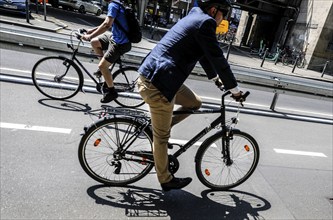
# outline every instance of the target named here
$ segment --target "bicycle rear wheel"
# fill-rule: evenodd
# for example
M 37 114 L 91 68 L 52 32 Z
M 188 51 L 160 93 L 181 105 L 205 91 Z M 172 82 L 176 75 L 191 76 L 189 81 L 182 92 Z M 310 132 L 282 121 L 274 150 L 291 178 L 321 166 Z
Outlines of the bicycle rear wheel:
M 78 66 L 70 60 L 64 57 L 45 57 L 38 61 L 34 66 L 32 70 L 32 79 L 35 86 L 42 94 L 52 99 L 62 100 L 70 98 L 74 96 L 81 90 L 83 83 L 83 79 L 82 74 Z
M 141 106 L 145 103 L 144 102 L 140 95 L 138 91 L 137 85 L 136 85 L 139 75 L 136 67 L 124 67 L 124 68 L 117 70 L 113 75 L 114 85 L 117 91 L 120 92 L 120 96 L 114 101 L 121 106 L 126 107 L 133 108 Z
M 230 141 L 230 154 L 231 164 L 226 164 L 226 160 L 223 158 L 222 149 L 222 139 L 223 135 L 222 132 L 217 133 L 206 140 L 200 147 L 196 155 L 196 173 L 200 181 L 206 186 L 215 190 L 226 190 L 238 186 L 249 178 L 254 171 L 259 161 L 259 148 L 255 139 L 248 134 L 234 129 L 233 136 Z
M 291 58 L 289 56 L 285 55 L 283 55 L 281 60 L 283 65 L 285 65 L 285 66 L 289 65 L 290 61 Z
M 147 175 L 154 166 L 152 156 L 152 135 L 150 129 L 146 129 L 140 133 L 138 131 L 142 125 L 136 121 L 126 118 L 105 118 L 97 122 L 91 127 L 87 131 L 82 138 L 80 144 L 79 143 L 78 155 L 80 163 L 83 169 L 90 177 L 99 182 L 107 185 L 116 186 L 123 186 L 137 181 Z

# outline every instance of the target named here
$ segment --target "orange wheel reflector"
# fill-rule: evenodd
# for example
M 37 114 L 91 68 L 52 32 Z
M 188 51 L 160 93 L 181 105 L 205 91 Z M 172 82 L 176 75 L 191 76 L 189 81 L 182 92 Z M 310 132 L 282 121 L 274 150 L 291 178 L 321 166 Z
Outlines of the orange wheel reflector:
M 247 145 L 245 145 L 244 148 L 248 153 L 250 151 L 250 147 Z
M 205 174 L 208 176 L 210 176 L 210 173 L 208 169 L 205 169 Z
M 94 143 L 95 148 L 96 147 L 100 144 L 101 140 L 100 138 L 98 139 L 96 139 Z

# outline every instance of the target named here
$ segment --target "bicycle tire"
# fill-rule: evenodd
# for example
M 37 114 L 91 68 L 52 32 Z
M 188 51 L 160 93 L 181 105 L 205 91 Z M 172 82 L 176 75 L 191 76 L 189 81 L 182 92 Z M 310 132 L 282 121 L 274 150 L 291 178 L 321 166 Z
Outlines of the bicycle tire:
M 306 63 L 306 62 L 305 58 L 300 57 L 297 61 L 297 64 L 296 64 L 298 68 L 304 68 Z
M 93 124 L 83 136 L 80 142 L 78 150 L 78 155 L 81 167 L 90 177 L 99 182 L 111 186 L 123 186 L 138 181 L 148 174 L 155 164 L 151 163 L 148 163 L 147 159 L 139 155 L 139 156 L 134 153 L 149 152 L 152 156 L 152 133 L 150 129 L 146 128 L 141 134 L 134 136 L 133 133 L 142 125 L 138 122 L 129 118 L 120 118 L 105 118 Z M 115 153 L 119 146 L 125 144 L 129 140 L 133 141 L 128 149 L 121 155 Z M 119 169 L 117 174 L 117 169 Z
M 257 143 L 253 137 L 246 133 L 237 130 L 233 130 L 233 136 L 230 142 L 230 156 L 233 162 L 230 166 L 226 165 L 222 157 L 222 141 L 223 133 L 221 132 L 215 134 L 207 139 L 200 147 L 196 155 L 196 173 L 201 183 L 214 190 L 227 190 L 235 187 L 241 184 L 251 176 L 257 166 L 259 159 L 259 148 Z
M 43 58 L 36 62 L 32 70 L 32 77 L 33 83 L 37 90 L 47 97 L 57 100 L 63 100 L 68 99 L 76 95 L 81 89 L 83 85 L 83 78 L 82 73 L 79 67 L 72 61 L 64 57 L 58 56 L 52 56 Z M 64 77 L 60 79 L 60 76 L 65 73 L 68 68 L 67 74 Z
M 136 67 L 124 67 L 114 72 L 113 77 L 115 88 L 115 89 L 121 93 L 117 99 L 114 101 L 118 104 L 123 107 L 134 108 L 142 106 L 145 102 L 144 101 L 141 97 L 138 91 L 137 85 L 136 85 L 139 75 Z
M 281 60 L 283 65 L 288 66 L 290 61 L 289 62 L 290 57 L 286 55 L 283 55 Z

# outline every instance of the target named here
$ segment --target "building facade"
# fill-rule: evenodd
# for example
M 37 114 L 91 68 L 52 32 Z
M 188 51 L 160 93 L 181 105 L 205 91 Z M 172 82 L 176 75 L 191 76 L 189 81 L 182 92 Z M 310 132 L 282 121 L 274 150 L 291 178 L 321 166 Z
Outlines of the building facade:
M 326 73 L 333 74 L 333 0 L 230 0 L 237 12 L 232 14 L 238 19 L 229 18 L 237 25 L 237 31 L 235 37 L 235 44 L 240 46 L 255 47 L 259 47 L 260 43 L 264 41 L 266 47 L 273 51 L 278 47 L 283 48 L 287 46 L 298 51 L 305 52 L 306 64 L 305 68 L 321 71 L 328 60 Z M 172 25 L 188 13 L 188 11 L 195 5 L 195 0 L 138 0 L 137 4 L 139 11 L 139 16 L 142 26 L 148 13 L 158 15 L 165 22 Z

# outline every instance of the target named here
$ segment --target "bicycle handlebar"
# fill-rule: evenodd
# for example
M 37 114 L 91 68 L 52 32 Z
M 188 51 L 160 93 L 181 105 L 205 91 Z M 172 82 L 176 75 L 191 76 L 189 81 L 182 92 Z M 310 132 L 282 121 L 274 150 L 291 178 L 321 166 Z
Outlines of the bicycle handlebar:
M 87 30 L 83 28 L 78 29 L 75 33 L 74 31 L 74 33 L 77 39 L 80 40 L 82 39 L 83 34 L 86 34 L 87 32 Z

